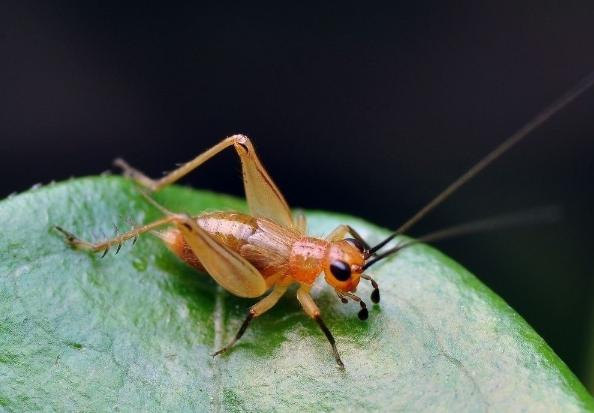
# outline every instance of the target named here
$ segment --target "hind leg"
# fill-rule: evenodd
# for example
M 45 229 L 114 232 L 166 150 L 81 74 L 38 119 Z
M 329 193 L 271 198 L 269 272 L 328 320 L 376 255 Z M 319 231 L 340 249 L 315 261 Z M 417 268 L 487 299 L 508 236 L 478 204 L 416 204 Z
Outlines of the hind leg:
M 235 149 L 241 161 L 246 199 L 251 213 L 256 216 L 270 219 L 289 228 L 294 226 L 290 210 L 283 196 L 261 163 L 249 138 L 243 135 L 234 135 L 223 140 L 214 146 L 168 174 L 159 179 L 154 180 L 129 165 L 121 159 L 116 159 L 115 164 L 123 169 L 125 175 L 130 177 L 143 186 L 151 190 L 156 191 L 177 181 L 225 149 L 231 147 Z

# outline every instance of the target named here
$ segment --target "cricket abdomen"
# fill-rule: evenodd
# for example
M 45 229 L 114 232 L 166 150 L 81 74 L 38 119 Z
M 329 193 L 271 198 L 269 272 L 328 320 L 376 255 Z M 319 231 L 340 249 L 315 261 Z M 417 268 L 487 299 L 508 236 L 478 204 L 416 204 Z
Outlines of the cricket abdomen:
M 251 216 L 244 214 L 225 212 L 214 212 L 202 215 L 196 218 L 198 225 L 222 244 L 236 252 L 240 251 L 241 247 L 247 243 L 250 236 L 258 230 L 257 219 Z
M 287 229 L 269 220 L 255 217 L 246 214 L 227 212 L 213 212 L 201 215 L 194 218 L 199 226 L 220 243 L 240 255 L 252 264 L 270 284 L 279 277 L 287 274 L 289 257 L 293 243 L 299 238 L 300 234 L 293 230 Z M 172 251 L 188 264 L 201 271 L 205 270 L 199 259 L 189 246 L 177 228 L 172 228 L 160 234 L 160 237 Z

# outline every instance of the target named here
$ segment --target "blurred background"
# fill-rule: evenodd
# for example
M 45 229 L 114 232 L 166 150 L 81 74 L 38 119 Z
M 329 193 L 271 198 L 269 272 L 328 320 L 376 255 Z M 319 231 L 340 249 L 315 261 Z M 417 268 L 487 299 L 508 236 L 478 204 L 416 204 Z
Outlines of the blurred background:
M 240 132 L 252 136 L 261 158 L 292 206 L 345 212 L 393 229 L 537 112 L 594 68 L 594 4 L 590 1 L 435 1 L 393 2 L 389 9 L 354 3 L 304 5 L 247 3 L 239 7 L 200 4 L 155 6 L 92 2 L 52 5 L 48 2 L 3 1 L 0 6 L 0 198 L 30 188 L 33 184 L 100 173 L 119 155 L 154 177 L 201 152 L 227 135 Z M 411 231 L 413 235 L 465 221 L 552 204 L 564 207 L 565 218 L 558 223 L 498 231 L 442 243 L 438 246 L 469 269 L 514 307 L 545 339 L 578 376 L 594 391 L 594 242 L 594 89 L 570 106 L 473 181 Z M 242 195 L 239 164 L 230 151 L 184 181 L 201 188 Z

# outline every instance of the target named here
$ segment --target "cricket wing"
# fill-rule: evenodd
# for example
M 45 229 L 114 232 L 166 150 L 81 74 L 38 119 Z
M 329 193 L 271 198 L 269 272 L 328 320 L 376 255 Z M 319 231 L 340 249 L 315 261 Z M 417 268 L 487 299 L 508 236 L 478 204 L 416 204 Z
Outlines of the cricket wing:
M 187 243 L 206 270 L 215 280 L 221 286 L 232 294 L 242 297 L 257 297 L 263 295 L 268 289 L 265 280 L 255 267 L 237 253 L 219 243 L 205 231 L 192 219 L 187 219 L 177 225 Z

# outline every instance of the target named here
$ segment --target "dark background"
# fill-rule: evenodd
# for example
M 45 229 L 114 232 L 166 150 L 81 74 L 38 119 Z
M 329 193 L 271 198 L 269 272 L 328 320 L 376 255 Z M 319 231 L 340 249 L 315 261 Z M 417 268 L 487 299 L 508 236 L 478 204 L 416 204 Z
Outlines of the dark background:
M 41 2 L 2 2 L 0 9 L 0 196 L 22 191 L 37 183 L 99 173 L 110 167 L 112 159 L 120 155 L 153 176 L 169 170 L 228 135 L 239 132 L 251 135 L 266 166 L 292 205 L 350 213 L 394 229 L 509 134 L 594 68 L 594 4 L 590 1 L 467 1 L 394 2 L 390 8 L 352 4 L 309 6 L 247 3 L 241 7 L 192 5 L 146 6 L 95 4 L 52 5 Z M 414 234 L 481 217 L 552 204 L 563 205 L 566 217 L 561 223 L 500 231 L 443 243 L 440 247 L 467 267 L 523 315 L 582 379 L 593 383 L 594 272 L 592 268 L 594 188 L 594 91 L 589 92 L 523 142 L 413 229 Z M 229 152 L 186 180 L 196 186 L 241 195 L 238 163 Z

